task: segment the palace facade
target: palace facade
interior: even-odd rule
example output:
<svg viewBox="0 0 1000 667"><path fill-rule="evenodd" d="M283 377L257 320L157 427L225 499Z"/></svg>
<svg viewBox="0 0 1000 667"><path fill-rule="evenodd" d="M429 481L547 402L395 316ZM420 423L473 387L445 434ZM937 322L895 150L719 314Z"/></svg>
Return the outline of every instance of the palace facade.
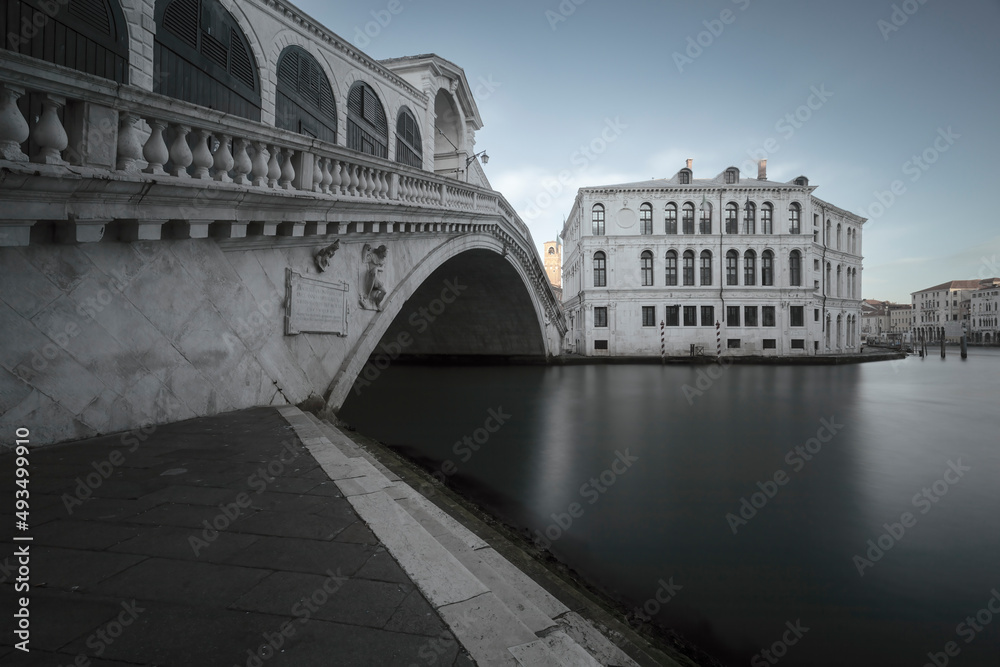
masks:
<svg viewBox="0 0 1000 667"><path fill-rule="evenodd" d="M568 325L568 349L584 356L686 356L690 355L789 356L857 352L860 341L862 229L865 219L815 197L808 179L802 175L787 183L766 180L766 161L761 161L756 179L748 179L734 166L711 178L695 179L691 161L673 177L634 183L580 188L564 227L563 303Z"/></svg>

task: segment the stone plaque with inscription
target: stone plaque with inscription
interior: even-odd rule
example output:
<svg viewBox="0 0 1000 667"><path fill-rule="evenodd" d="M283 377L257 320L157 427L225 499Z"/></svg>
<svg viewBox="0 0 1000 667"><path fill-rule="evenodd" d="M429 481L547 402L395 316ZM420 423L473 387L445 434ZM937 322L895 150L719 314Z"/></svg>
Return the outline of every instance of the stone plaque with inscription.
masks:
<svg viewBox="0 0 1000 667"><path fill-rule="evenodd" d="M290 269L286 269L286 301L285 332L287 336L303 333L329 333L347 337L348 327L348 306L347 299L348 285L344 283L331 283L300 275Z"/></svg>

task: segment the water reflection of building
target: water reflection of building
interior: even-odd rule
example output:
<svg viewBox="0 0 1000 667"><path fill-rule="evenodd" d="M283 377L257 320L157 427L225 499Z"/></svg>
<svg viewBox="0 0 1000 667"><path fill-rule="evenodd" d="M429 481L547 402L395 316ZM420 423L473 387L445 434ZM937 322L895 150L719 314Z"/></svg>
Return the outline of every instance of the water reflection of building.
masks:
<svg viewBox="0 0 1000 667"><path fill-rule="evenodd" d="M757 179L744 178L734 166L712 178L694 179L690 162L672 177L634 183L581 188L564 227L564 308L570 323L571 348L583 355L660 355L662 342L666 355L715 354L719 340L724 354L782 356L857 351L859 340L862 218L815 197L807 178L801 176L787 183L766 180L766 161L761 161Z"/></svg>

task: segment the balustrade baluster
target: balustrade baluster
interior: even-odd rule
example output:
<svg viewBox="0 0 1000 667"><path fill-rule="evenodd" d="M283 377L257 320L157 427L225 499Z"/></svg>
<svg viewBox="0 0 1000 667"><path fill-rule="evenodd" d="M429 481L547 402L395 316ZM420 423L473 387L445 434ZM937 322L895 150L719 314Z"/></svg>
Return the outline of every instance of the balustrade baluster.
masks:
<svg viewBox="0 0 1000 667"><path fill-rule="evenodd" d="M118 137L116 169L133 173L139 172L142 159L142 138L136 124L139 119L136 115L124 111L121 115Z"/></svg>
<svg viewBox="0 0 1000 667"><path fill-rule="evenodd" d="M32 157L32 161L47 164L63 165L68 164L61 156L61 152L68 146L68 136L58 116L58 111L65 106L65 98L57 95L46 94L42 96L42 112L30 135L38 149Z"/></svg>
<svg viewBox="0 0 1000 667"><path fill-rule="evenodd" d="M380 179L381 185L380 194L380 198L384 199L388 198L388 194L390 189L389 180L389 176L385 171L380 171Z"/></svg>
<svg viewBox="0 0 1000 667"><path fill-rule="evenodd" d="M6 160L15 161L27 161L28 157L21 150L20 145L26 141L30 134L30 129L28 124L17 105L17 100L25 94L25 89L5 84L0 84L0 157Z"/></svg>
<svg viewBox="0 0 1000 667"><path fill-rule="evenodd" d="M146 173L157 175L167 175L163 167L169 158L169 152L162 133L166 127L166 123L155 119L147 118L146 122L150 126L151 132L143 148L143 157L147 162Z"/></svg>
<svg viewBox="0 0 1000 667"><path fill-rule="evenodd" d="M269 154L263 142L253 142L254 156L252 160L252 169L251 176L253 185L259 187L268 187L268 164Z"/></svg>
<svg viewBox="0 0 1000 667"><path fill-rule="evenodd" d="M332 194L331 185L335 177L331 171L331 164L333 160L329 158L325 158L322 163L322 170L323 168L321 184L322 191L327 194Z"/></svg>
<svg viewBox="0 0 1000 667"><path fill-rule="evenodd" d="M296 174L293 163L294 151L290 149L283 149L283 162L279 184L282 189L292 190L295 189L292 183Z"/></svg>
<svg viewBox="0 0 1000 667"><path fill-rule="evenodd" d="M214 163L213 156L209 146L211 135L208 131L202 129L198 129L193 132L195 137L194 146L192 153L192 163L194 167L193 177L199 179L211 179L210 170Z"/></svg>
<svg viewBox="0 0 1000 667"><path fill-rule="evenodd" d="M330 194L340 194L342 181L341 170L341 163L337 160L333 159L331 165L331 161L328 161L329 173L330 173L329 190Z"/></svg>
<svg viewBox="0 0 1000 667"><path fill-rule="evenodd" d="M357 167L352 165L350 169L350 178L349 193L357 197L358 193L359 177L357 171Z"/></svg>
<svg viewBox="0 0 1000 667"><path fill-rule="evenodd" d="M215 152L213 165L216 171L215 176L216 181L230 184L233 180L228 173L235 168L236 161L230 149L231 136L227 134L218 135L219 145Z"/></svg>
<svg viewBox="0 0 1000 667"><path fill-rule="evenodd" d="M177 177L188 177L187 167L193 162L193 155L186 138L192 129L188 126L175 124L171 126L175 133L175 137L169 150L169 156L174 168L173 175Z"/></svg>
<svg viewBox="0 0 1000 667"><path fill-rule="evenodd" d="M251 183L248 177L253 168L252 163L247 151L248 143L240 137L234 140L234 148L235 152L233 170L235 176L232 181L240 185L247 185Z"/></svg>
<svg viewBox="0 0 1000 667"><path fill-rule="evenodd" d="M323 191L322 184L324 176L323 169L323 164L325 163L325 159L317 155L312 156L313 161L312 184L312 188L313 192L322 193Z"/></svg>
<svg viewBox="0 0 1000 667"><path fill-rule="evenodd" d="M267 179L267 184L269 187L276 188L282 172L281 169L278 155L280 154L281 148L276 145L272 145L270 148L270 158L268 162Z"/></svg>

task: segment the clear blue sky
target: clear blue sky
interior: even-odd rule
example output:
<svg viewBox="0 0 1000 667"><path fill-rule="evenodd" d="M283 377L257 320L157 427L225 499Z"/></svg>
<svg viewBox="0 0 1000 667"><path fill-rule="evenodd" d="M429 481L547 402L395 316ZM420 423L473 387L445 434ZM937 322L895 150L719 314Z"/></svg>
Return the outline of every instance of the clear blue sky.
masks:
<svg viewBox="0 0 1000 667"><path fill-rule="evenodd" d="M1000 218L993 179L1000 145L1000 2L996 0L940 0L809 2L749 0L660 1L556 0L352 0L297 0L300 7L352 44L379 12L387 25L370 24L365 51L377 59L433 52L462 66L473 88L490 80L496 90L477 99L485 127L477 134L477 149L489 152L488 176L527 222L537 243L554 239L579 187L670 176L693 157L695 178L713 176L732 164L755 177L747 162L767 146L768 178L785 181L804 173L820 198L865 217L863 297L910 302L909 293L948 280L1000 275ZM617 119L619 127L600 155L579 153ZM895 180L898 195L881 211L877 192L890 193ZM396 1L402 9L395 16L385 11ZM549 205L544 184L558 193ZM924 153L934 164L912 162Z"/></svg>

